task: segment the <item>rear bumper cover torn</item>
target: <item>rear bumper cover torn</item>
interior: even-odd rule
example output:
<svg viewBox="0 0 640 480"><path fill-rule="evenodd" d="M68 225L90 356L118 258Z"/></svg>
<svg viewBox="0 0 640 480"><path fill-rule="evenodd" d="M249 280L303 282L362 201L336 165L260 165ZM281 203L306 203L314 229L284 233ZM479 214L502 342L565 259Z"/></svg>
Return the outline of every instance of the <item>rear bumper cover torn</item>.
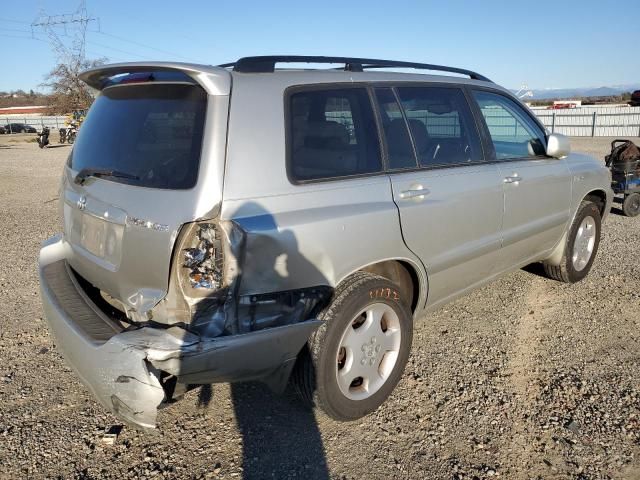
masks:
<svg viewBox="0 0 640 480"><path fill-rule="evenodd" d="M99 402L127 423L138 428L155 429L157 410L170 400L163 385L163 379L173 376L182 384L203 384L235 381L262 380L281 390L285 385L298 353L312 332L320 325L321 321L313 320L238 335L210 338L201 337L175 326L166 329L147 327L125 331L104 315L77 286L65 260L65 243L58 237L54 237L43 244L39 260L40 289L46 318L58 349Z"/></svg>

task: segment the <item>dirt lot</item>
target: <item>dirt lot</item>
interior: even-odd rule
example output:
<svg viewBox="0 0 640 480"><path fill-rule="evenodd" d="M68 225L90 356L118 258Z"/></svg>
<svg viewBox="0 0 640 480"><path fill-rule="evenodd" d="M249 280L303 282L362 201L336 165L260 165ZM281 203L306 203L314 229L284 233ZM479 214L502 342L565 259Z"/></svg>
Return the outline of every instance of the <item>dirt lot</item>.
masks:
<svg viewBox="0 0 640 480"><path fill-rule="evenodd" d="M417 324L409 366L395 393L379 411L358 422L343 425L302 407L293 393L277 398L259 384L221 385L190 392L184 401L160 412L158 434L148 436L124 427L114 445L103 443L103 431L119 422L92 399L57 353L48 334L38 294L36 262L40 241L60 230L56 203L58 178L69 146L39 150L35 144L0 142L0 398L0 478L370 478L374 479L405 478L467 479L495 477L510 479L553 478L640 478L640 236L640 220L619 216L617 207L604 225L601 248L591 275L580 284L568 286L542 278L534 272L518 271L432 314ZM603 157L611 139L572 139L574 148Z"/></svg>

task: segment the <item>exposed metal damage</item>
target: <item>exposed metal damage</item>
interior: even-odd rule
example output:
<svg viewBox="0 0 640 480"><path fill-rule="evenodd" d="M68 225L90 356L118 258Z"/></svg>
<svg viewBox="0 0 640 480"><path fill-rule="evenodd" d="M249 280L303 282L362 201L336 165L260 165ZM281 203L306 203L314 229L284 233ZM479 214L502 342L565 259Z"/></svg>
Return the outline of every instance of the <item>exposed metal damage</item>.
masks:
<svg viewBox="0 0 640 480"><path fill-rule="evenodd" d="M326 305L333 293L330 287L320 287L256 295L238 295L238 288L242 279L242 266L245 258L246 234L234 221L213 222L205 221L184 226L177 240L173 259L171 280L167 294L148 314L149 319L158 323L184 325L188 331L207 338L251 332L263 329L293 324L313 317L320 307Z"/></svg>
<svg viewBox="0 0 640 480"><path fill-rule="evenodd" d="M131 312L122 308L122 303L92 286L65 263L65 239L57 239L44 249L40 259L41 276L49 264L56 263L56 279L66 275L65 293L57 293L58 285L42 280L43 296L50 297L47 317L59 345L84 382L104 405L132 426L144 429L154 429L158 409L171 403L192 385L232 381L261 380L277 391L284 390L298 354L311 334L322 323L315 318L320 309L331 299L332 291L328 286L257 295L238 295L246 244L246 233L234 222L205 221L184 225L176 240L168 289L164 298L146 311ZM76 291L73 301L90 305L95 317L90 319L89 332L69 334L69 315L55 297L67 295L70 288ZM102 340L89 338L96 323L107 322L115 331Z"/></svg>
<svg viewBox="0 0 640 480"><path fill-rule="evenodd" d="M218 289L222 286L223 278L222 265L223 267L222 248L220 241L216 234L215 224L210 223L199 223L196 236L197 244L195 247L188 247L183 250L184 261L183 266L191 271L188 274L191 287L212 290Z"/></svg>
<svg viewBox="0 0 640 480"><path fill-rule="evenodd" d="M308 320L291 326L271 328L251 333L213 338L200 337L176 326L164 329L145 327L115 335L93 355L100 362L103 375L98 385L85 381L103 404L132 426L145 429L155 428L157 410L170 403L191 385L215 383L219 382L261 380L278 392L283 391L295 362L297 355L309 336L322 323L317 320Z"/></svg>

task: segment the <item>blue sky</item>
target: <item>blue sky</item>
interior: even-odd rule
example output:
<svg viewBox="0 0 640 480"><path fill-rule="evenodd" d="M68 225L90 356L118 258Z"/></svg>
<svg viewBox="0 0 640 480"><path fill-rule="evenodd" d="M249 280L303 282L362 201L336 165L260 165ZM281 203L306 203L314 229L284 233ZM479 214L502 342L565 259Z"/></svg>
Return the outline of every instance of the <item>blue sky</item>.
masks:
<svg viewBox="0 0 640 480"><path fill-rule="evenodd" d="M114 0L105 1L87 0L89 14L100 18L100 33L96 22L91 25L86 49L88 57L107 56L111 61L176 60L214 64L231 61L242 56L264 54L315 54L385 58L436 63L473 69L509 88L517 88L525 81L531 89L636 84L640 83L640 0L602 1L593 0L571 1L468 1L397 0L393 1L325 0L313 2L296 1ZM31 24L42 7L48 14L71 13L77 8L78 0L22 0L4 2L0 11L0 32L2 67L0 74L0 90L39 88L44 75L55 63L50 45L44 41L31 39ZM46 39L44 32L36 30L36 37Z"/></svg>

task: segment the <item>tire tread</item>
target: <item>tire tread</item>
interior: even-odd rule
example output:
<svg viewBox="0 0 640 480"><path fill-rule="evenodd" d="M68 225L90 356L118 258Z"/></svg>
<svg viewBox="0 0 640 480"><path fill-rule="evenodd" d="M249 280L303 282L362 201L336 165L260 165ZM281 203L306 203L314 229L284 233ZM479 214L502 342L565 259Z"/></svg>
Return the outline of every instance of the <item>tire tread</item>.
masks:
<svg viewBox="0 0 640 480"><path fill-rule="evenodd" d="M352 417L347 417L325 400L328 394L325 385L317 381L317 374L316 365L321 357L327 331L332 319L337 317L345 302L350 300L352 296L356 294L359 289L366 289L374 282L390 282L387 278L373 273L360 271L353 274L346 279L336 288L333 299L329 305L318 315L318 319L323 320L322 325L310 335L305 349L301 352L292 375L292 382L304 403L311 407L318 407L330 417L339 420L352 420ZM400 308L406 309L407 316L411 318L410 309L403 301L399 301Z"/></svg>
<svg viewBox="0 0 640 480"><path fill-rule="evenodd" d="M574 283L582 278L576 279L572 279L572 275L568 268L569 262L567 255L571 238L569 235L565 242L565 247L560 265L551 265L546 262L542 262L545 273L549 278L565 283ZM599 216L599 209L595 203L589 200L583 200L578 209L574 220L569 229L569 233L573 232L577 219L581 218L583 211L587 208L594 207ZM591 260L592 263L597 253L597 244ZM585 274L590 270L591 266L588 266L587 272Z"/></svg>
<svg viewBox="0 0 640 480"><path fill-rule="evenodd" d="M305 403L310 406L315 406L318 402L316 393L315 376L315 370L312 358L318 355L321 344L319 340L327 327L327 323L325 321L321 326L312 333L307 344L308 348L303 351L298 361L292 377L297 390ZM369 273L359 271L350 276L336 288L333 299L327 308L318 315L318 320L324 320L332 317L336 309L338 309L346 297L363 284L371 279L382 279L383 277Z"/></svg>

